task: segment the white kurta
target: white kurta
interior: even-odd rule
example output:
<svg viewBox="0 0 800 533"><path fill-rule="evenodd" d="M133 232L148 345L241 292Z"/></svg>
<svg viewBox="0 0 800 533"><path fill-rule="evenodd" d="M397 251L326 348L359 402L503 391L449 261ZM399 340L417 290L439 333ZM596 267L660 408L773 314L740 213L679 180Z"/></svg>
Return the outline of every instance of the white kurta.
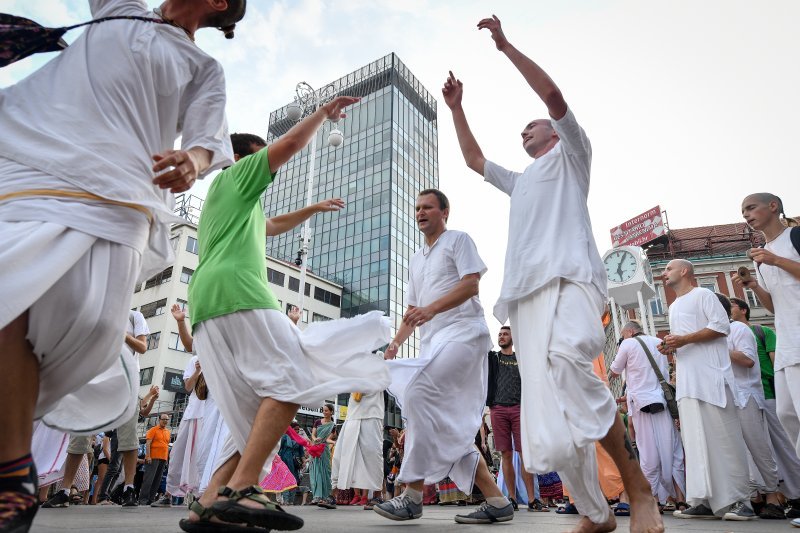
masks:
<svg viewBox="0 0 800 533"><path fill-rule="evenodd" d="M360 401L356 401L352 393L349 399L347 417L340 431L334 451L331 474L333 488L343 489L356 488L374 491L380 490L383 478L383 436L384 402L383 392L362 395Z"/></svg>
<svg viewBox="0 0 800 533"><path fill-rule="evenodd" d="M166 482L167 492L173 496L181 496L198 491L202 472L199 468L198 459L204 451L199 448L200 438L202 434L203 416L205 400L200 400L193 390L190 394L188 403L178 429L178 435L170 452L168 473ZM195 363L199 362L196 355L191 357L184 371L183 376L184 381L195 374Z"/></svg>
<svg viewBox="0 0 800 533"><path fill-rule="evenodd" d="M40 422L35 422L32 440L31 453L37 470L39 487L45 487L61 480L63 476L63 466L67 456L67 449L69 441L69 435L63 432L48 427Z"/></svg>
<svg viewBox="0 0 800 533"><path fill-rule="evenodd" d="M405 454L397 480L406 483L422 480L427 484L435 483L449 476L464 493L471 493L479 457L474 441L481 424L486 394L488 368L486 354L492 346L479 298L475 296L455 308L440 314L421 328L421 346L419 358L390 361L391 383L389 391L397 400L406 422ZM486 269L471 238L464 232L446 230L430 248L426 245L413 256L409 264L409 278L406 296L407 305L418 307L426 306L445 295L467 274L484 274Z"/></svg>

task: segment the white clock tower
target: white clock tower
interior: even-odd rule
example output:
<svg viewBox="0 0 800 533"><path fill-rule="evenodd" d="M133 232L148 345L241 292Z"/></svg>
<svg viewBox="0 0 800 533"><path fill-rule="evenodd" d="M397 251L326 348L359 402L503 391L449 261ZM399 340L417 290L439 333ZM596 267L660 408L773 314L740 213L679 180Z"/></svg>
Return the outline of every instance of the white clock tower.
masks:
<svg viewBox="0 0 800 533"><path fill-rule="evenodd" d="M607 251L602 258L606 269L608 285L609 303L613 315L616 335L619 339L621 329L624 324L620 322L620 318L617 307L625 311L639 307L639 312L645 333L655 335L652 313L645 303L656 295L651 268L645 252L640 246L621 246Z"/></svg>

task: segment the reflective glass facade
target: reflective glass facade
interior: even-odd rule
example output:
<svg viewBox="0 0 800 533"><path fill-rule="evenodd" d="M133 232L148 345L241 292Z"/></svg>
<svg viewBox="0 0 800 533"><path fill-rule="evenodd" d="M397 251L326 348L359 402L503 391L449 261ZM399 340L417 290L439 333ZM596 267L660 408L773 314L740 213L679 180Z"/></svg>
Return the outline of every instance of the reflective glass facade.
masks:
<svg viewBox="0 0 800 533"><path fill-rule="evenodd" d="M308 267L317 274L344 286L340 312L344 318L377 309L389 315L397 328L405 308L403 299L409 259L423 242L414 220L416 193L427 188L438 188L438 138L436 101L394 53L390 54L333 82L337 94L359 96L362 101L346 110L347 117L336 124L328 123L318 132L313 202L339 196L348 203L342 212L318 214L312 220ZM264 196L264 208L267 218L304 207L310 151L308 146L280 169L275 181ZM267 254L291 262L297 257L301 243L299 231L268 239ZM272 142L294 125L286 117L286 106L271 112L267 142ZM337 148L328 145L327 136L334 126L344 133L344 142ZM403 357L416 357L420 341L415 335L402 350Z"/></svg>

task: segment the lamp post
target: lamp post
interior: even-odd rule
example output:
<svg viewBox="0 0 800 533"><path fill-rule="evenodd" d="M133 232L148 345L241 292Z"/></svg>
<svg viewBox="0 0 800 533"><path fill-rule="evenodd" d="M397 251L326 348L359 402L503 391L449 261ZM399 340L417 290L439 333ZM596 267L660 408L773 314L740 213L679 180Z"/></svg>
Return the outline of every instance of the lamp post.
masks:
<svg viewBox="0 0 800 533"><path fill-rule="evenodd" d="M296 96L293 102L287 106L286 117L292 121L297 121L308 115L313 113L330 101L336 96L334 84L329 84L316 92L307 82L299 82L296 87ZM305 220L301 232L301 246L298 256L300 271L300 305L301 321L304 309L305 287L305 282L307 274L308 251L310 240L310 224L311 216ZM314 186L315 158L317 146L317 137L315 132L311 142L309 155L310 159L306 179L306 208L312 204ZM331 146L337 147L343 142L343 133L338 129L334 128L329 134L328 141ZM329 120L332 122L338 122L339 118Z"/></svg>

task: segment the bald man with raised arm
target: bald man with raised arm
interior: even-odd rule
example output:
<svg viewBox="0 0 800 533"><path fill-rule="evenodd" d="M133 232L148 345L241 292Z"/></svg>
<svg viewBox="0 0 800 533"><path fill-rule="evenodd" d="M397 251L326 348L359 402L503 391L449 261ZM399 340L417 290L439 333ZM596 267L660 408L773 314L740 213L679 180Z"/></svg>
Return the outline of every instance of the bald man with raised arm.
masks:
<svg viewBox="0 0 800 533"><path fill-rule="evenodd" d="M673 353L677 362L676 392L686 459L686 499L691 508L673 513L677 518L702 519L750 520L755 517L749 503L747 452L737 411L736 387L726 338L731 331L727 313L714 293L707 289L695 286L694 270L691 262L676 258L668 263L663 274L664 283L675 291L677 298L669 307L670 334L665 337L662 352Z"/></svg>
<svg viewBox="0 0 800 533"><path fill-rule="evenodd" d="M631 532L663 532L663 524L649 485L640 468L626 434L609 389L592 371L592 362L604 348L605 336L601 321L607 295L605 270L594 241L587 205L592 151L589 139L565 101L558 87L542 68L516 48L505 37L498 17L481 20L477 28L489 30L498 50L510 60L548 110L549 117L528 121L521 133L523 150L535 161L522 172L514 172L486 159L469 127L462 104L463 85L451 72L442 90L445 102L451 110L458 139L467 166L510 197L509 235L503 284L493 315L503 324L510 319L515 338L522 385L521 424L522 454L526 468L532 472L557 471L570 490L580 514L585 515L572 533L596 533L616 530L616 523L598 483L595 442L599 440L618 466L631 501Z"/></svg>

